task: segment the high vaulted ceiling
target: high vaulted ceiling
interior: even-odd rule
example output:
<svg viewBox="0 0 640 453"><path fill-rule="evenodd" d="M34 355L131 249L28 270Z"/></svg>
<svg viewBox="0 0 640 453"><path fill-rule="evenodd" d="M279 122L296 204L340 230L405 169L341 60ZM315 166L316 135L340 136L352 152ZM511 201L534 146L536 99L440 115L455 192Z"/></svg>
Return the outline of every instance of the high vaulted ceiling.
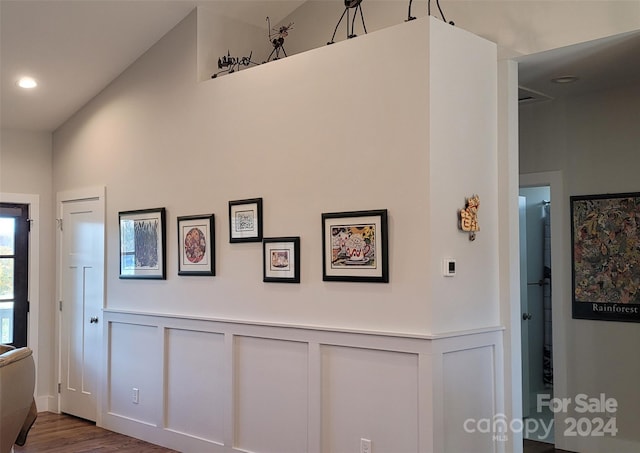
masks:
<svg viewBox="0 0 640 453"><path fill-rule="evenodd" d="M0 127L7 128L46 131L53 131L100 91L197 6L214 7L219 15L264 28L267 14L276 23L298 8L305 0L11 0L0 0ZM553 98L572 92L586 91L640 80L640 30L611 37L520 58L520 83L527 88ZM37 90L25 91L16 87L16 80L27 73L41 82ZM565 86L551 83L550 79L560 75L577 75L581 82Z"/></svg>
<svg viewBox="0 0 640 453"><path fill-rule="evenodd" d="M265 16L270 15L275 24L304 2L297 0L270 0L266 1L234 0L227 1L207 0L0 0L0 127L6 128L53 131L106 86L197 6L217 9L221 15L259 27L265 27ZM15 82L23 75L30 75L39 80L38 90L25 91L18 88Z"/></svg>

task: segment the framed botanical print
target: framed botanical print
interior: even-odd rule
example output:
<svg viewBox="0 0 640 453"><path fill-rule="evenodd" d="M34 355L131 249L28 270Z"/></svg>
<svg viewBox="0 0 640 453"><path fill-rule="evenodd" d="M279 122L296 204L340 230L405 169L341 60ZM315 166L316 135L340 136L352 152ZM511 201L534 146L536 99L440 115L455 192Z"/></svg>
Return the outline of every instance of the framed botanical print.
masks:
<svg viewBox="0 0 640 453"><path fill-rule="evenodd" d="M178 254L179 258L178 267L178 275L205 276L215 276L215 238L214 217L213 213L208 215L183 216L177 218L178 232Z"/></svg>
<svg viewBox="0 0 640 453"><path fill-rule="evenodd" d="M120 241L120 279L166 279L165 261L166 257L166 231L165 208L157 208L131 211L123 211L119 213Z"/></svg>

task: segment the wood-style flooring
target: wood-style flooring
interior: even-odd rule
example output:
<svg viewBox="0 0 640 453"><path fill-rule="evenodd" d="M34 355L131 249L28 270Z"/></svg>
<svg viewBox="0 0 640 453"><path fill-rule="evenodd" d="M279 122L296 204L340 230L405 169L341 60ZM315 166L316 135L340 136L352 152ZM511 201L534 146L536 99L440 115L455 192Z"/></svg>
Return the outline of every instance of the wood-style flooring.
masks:
<svg viewBox="0 0 640 453"><path fill-rule="evenodd" d="M105 453L109 452L132 453L169 453L174 451L97 427L94 423L68 415L45 412L40 412L28 436L26 444L22 447L15 446L15 453ZM525 440L524 453L569 453L562 450L557 450L550 444Z"/></svg>
<svg viewBox="0 0 640 453"><path fill-rule="evenodd" d="M528 440L524 439L524 453L572 453L567 451L554 448L554 445L546 443Z"/></svg>
<svg viewBox="0 0 640 453"><path fill-rule="evenodd" d="M74 417L62 414L56 414L48 412L40 412L28 435L26 443L23 447L14 446L15 453L105 453L109 452L132 453L165 453L174 451L151 444L97 427L94 423Z"/></svg>

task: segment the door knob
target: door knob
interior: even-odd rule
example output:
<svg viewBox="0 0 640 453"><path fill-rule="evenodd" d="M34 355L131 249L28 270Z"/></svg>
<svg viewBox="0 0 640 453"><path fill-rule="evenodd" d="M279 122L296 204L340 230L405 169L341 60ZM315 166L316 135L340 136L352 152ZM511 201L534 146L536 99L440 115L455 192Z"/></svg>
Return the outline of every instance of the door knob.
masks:
<svg viewBox="0 0 640 453"><path fill-rule="evenodd" d="M98 321L98 317L91 317L90 319L90 323L96 323L97 325Z"/></svg>
<svg viewBox="0 0 640 453"><path fill-rule="evenodd" d="M530 313L523 313L522 318L522 319L526 321L527 320L531 320L532 318L532 314Z"/></svg>

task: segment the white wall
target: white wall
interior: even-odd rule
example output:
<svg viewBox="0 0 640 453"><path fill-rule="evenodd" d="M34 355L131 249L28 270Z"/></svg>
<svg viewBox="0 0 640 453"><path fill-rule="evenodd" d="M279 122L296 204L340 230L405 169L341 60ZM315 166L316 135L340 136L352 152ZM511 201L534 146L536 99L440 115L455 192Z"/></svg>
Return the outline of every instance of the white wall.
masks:
<svg viewBox="0 0 640 453"><path fill-rule="evenodd" d="M638 191L637 170L640 166L637 145L640 141L640 132L637 127L637 106L640 99L640 84L636 84L577 97L524 106L520 110L521 126L520 131L521 173L528 173L559 170L563 174L567 196ZM640 396L633 378L640 370L634 346L640 339L640 334L636 324L567 319L566 325L556 326L567 334L567 363L555 363L553 368L563 367L567 377L567 396L573 398L580 393L598 396L603 393L618 400L617 424L619 431L615 438L564 438L565 449L588 452L630 452L639 450L640 441L635 424L639 416ZM565 293L554 293L554 304L570 305L570 229L562 232L565 246L559 252L566 272Z"/></svg>
<svg viewBox="0 0 640 453"><path fill-rule="evenodd" d="M399 332L428 333L498 325L496 253L496 182L480 176L496 174L495 135L495 46L436 20L430 33L424 19L198 84L193 77L196 48L193 17L164 39L54 135L54 180L58 191L100 183L107 185L107 307L259 321ZM390 284L322 282L321 213L382 208L389 209ZM293 286L262 283L261 244L228 244L228 200L263 196L265 236L301 235L302 284ZM118 211L165 206L168 212L167 280L162 282L119 281ZM175 216L209 212L216 213L217 276L209 279L176 277ZM465 198L478 191L485 203L481 209L482 232L473 244L457 228L456 211L464 206ZM415 58L416 51L443 61L447 55L433 51L444 44L429 45L429 33L440 43L450 32L456 41L448 55L455 63L428 66L426 58ZM475 67L486 76L468 84L456 98L459 81L447 82L446 72L469 73ZM441 260L451 251L459 261L460 276L443 283ZM407 61L404 71L378 66L379 59L393 51ZM349 77L324 70L335 61L354 61L348 68ZM451 127L437 122L429 144L430 116L456 120ZM444 193L436 186L442 179L461 180ZM473 153L473 169L461 164ZM470 103L468 93L486 93ZM485 122L475 122L477 116L488 118ZM461 305L468 311L460 316Z"/></svg>
<svg viewBox="0 0 640 453"><path fill-rule="evenodd" d="M52 194L52 133L3 129L0 133L0 192L2 201L11 202L28 202L33 199L38 208L37 223L32 226L32 230L37 232L38 238L31 238L30 273L30 294L31 310L29 327L38 330L29 334L29 339L37 338L37 344L29 344L34 350L37 362L37 382L36 395L39 409L46 409L48 405L48 396L53 394L55 377L56 355L54 336L54 323L56 312L54 307L55 253L55 243L54 198ZM32 205L30 215L34 216ZM38 255L33 256L34 250Z"/></svg>
<svg viewBox="0 0 640 453"><path fill-rule="evenodd" d="M501 333L499 327L497 255L497 59L495 45L436 20L415 21L199 84L193 76L196 58L196 14L189 16L103 92L54 134L54 179L57 191L99 184L107 186L107 315L103 423L109 427L183 450L196 443L214 451L346 451L357 447L360 437L371 437L381 451L463 451L481 443L488 449L501 449L490 435L462 431L466 417L493 417L503 407ZM322 282L321 212L389 209L389 284ZM168 208L167 281L119 280L118 211L161 206ZM263 196L265 236L301 235L301 284L295 285L263 284L261 244L229 244L228 200ZM211 278L177 277L176 216L208 212L216 213L216 276ZM457 212L474 192L481 195L480 232L473 243L458 227ZM212 346L201 367L200 353L183 357L177 351L196 342ZM199 394L206 398L195 405L201 421L187 427L184 400L195 402ZM407 62L403 71L379 65L380 58L393 52ZM442 276L442 258L457 258L458 275L452 279ZM392 345L398 335L417 345L409 352ZM453 377L471 374L480 379L463 389ZM347 74L325 71L335 61L349 62ZM187 391L212 381L220 384L215 393ZM323 330L326 339L311 342L305 332ZM140 404L129 399L133 388L140 388ZM492 329L490 344L482 341L484 329ZM274 437L280 426L290 426L285 436ZM210 411L209 405L222 404L222 412ZM345 343L344 330L357 337ZM478 73L470 82L463 75ZM276 326L289 326L284 335Z"/></svg>

